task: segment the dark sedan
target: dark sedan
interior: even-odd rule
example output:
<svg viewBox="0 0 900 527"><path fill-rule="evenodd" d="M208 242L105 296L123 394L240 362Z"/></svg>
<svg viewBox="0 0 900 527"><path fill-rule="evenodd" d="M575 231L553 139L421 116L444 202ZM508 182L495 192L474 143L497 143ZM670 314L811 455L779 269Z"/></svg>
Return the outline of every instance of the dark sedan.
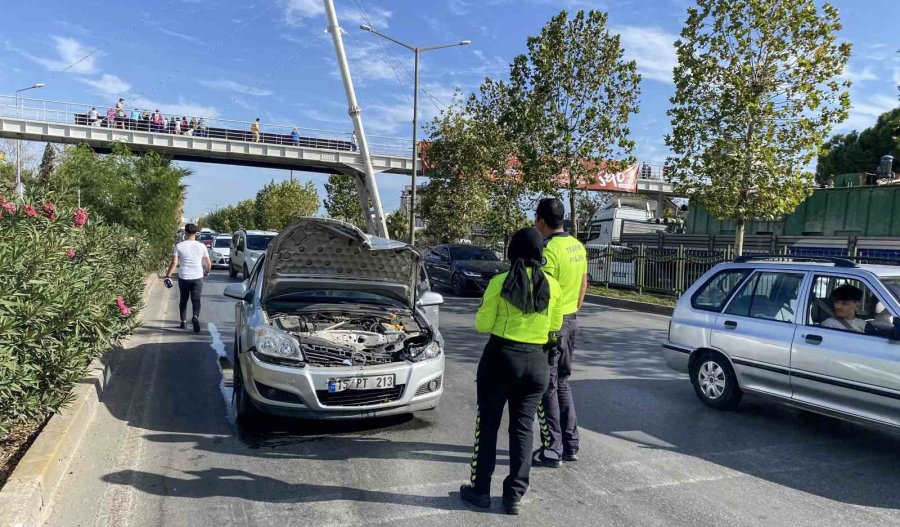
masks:
<svg viewBox="0 0 900 527"><path fill-rule="evenodd" d="M509 267L507 263L503 262L488 248L470 245L449 244L436 246L425 256L425 266L432 284L451 288L456 295L460 296L470 292L483 292L491 278L500 273L507 271Z"/></svg>

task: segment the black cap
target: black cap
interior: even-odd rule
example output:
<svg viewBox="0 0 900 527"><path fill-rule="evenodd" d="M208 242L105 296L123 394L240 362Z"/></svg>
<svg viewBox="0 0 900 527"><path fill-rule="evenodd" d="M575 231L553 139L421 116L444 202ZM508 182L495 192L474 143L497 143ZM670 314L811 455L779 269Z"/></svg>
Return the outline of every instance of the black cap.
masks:
<svg viewBox="0 0 900 527"><path fill-rule="evenodd" d="M189 234L194 234L198 232L198 228L196 224L192 223L189 223L185 225L185 232Z"/></svg>

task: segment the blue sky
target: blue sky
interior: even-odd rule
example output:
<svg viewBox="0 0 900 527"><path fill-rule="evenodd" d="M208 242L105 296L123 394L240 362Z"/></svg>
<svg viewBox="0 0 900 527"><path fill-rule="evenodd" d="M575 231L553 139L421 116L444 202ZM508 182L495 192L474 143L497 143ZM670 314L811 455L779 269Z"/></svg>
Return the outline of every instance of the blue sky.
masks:
<svg viewBox="0 0 900 527"><path fill-rule="evenodd" d="M45 89L29 92L34 97L109 106L121 95L132 105L190 115L212 115L241 121L261 117L262 121L341 131L352 131L320 0L262 0L239 2L208 0L162 0L139 3L104 0L36 0L5 9L0 42L0 93L7 94L36 82L46 82ZM423 54L421 74L420 120L427 121L451 101L454 90L471 91L486 76L505 78L510 60L524 50L527 36L537 34L544 23L561 9L599 8L607 11L612 29L621 34L626 53L637 61L643 75L641 109L631 124L638 159L657 165L667 156L663 138L669 127L665 112L672 92L671 69L675 61L672 43L678 36L690 0L433 0L336 0L367 133L405 137L411 132L412 54L357 28L363 21L399 39L423 46L469 39L473 45ZM900 3L896 0L835 0L845 25L840 37L854 44L847 74L855 83L851 89L852 114L837 131L866 128L881 113L896 106L900 71L897 38L889 22L900 19ZM185 214L192 218L213 208L253 196L265 182L289 178L286 171L185 162L194 172L189 183ZM379 176L379 185L386 211L397 209L404 176ZM295 172L295 177L314 180L323 198L325 176Z"/></svg>

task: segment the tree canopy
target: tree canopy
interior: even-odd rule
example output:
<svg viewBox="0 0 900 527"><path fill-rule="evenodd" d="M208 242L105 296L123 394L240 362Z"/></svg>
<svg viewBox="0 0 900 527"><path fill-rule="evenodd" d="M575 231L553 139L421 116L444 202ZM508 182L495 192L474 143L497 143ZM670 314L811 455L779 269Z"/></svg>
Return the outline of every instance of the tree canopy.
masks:
<svg viewBox="0 0 900 527"><path fill-rule="evenodd" d="M891 154L894 158L893 167L894 172L900 171L900 107L880 115L875 125L860 132L852 131L846 134L837 134L825 142L818 157L815 177L817 183L822 184L830 182L834 176L847 173L874 172L882 156Z"/></svg>
<svg viewBox="0 0 900 527"><path fill-rule="evenodd" d="M344 174L331 174L325 184L326 196L324 205L329 217L341 220L355 225L365 231L365 225L363 213L360 203L356 180L353 176Z"/></svg>
<svg viewBox="0 0 900 527"><path fill-rule="evenodd" d="M676 192L684 193L719 219L735 220L737 252L741 251L744 222L757 219L774 219L792 211L808 194L814 176L805 169L834 124L846 119L849 106L848 81L838 81L850 54L850 44L836 41L841 25L837 9L826 3L820 9L814 0L730 0L697 0L697 5L688 9L687 21L676 44L678 62L674 72L676 88L669 113L673 131L665 140L674 153L666 168Z"/></svg>

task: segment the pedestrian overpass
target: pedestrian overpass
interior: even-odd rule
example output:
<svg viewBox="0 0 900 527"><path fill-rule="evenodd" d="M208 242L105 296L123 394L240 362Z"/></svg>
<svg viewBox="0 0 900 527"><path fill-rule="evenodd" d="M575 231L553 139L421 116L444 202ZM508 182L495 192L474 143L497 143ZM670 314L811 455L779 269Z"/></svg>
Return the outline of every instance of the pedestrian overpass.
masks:
<svg viewBox="0 0 900 527"><path fill-rule="evenodd" d="M106 120L107 106L95 106L57 101L0 95L0 138L67 144L87 144L98 152L108 152L117 144L123 144L136 153L153 151L180 161L203 162L324 173L360 174L364 172L363 159L356 149L352 133L269 124L260 124L260 142L254 142L250 131L252 122L238 121L204 117L205 131L191 135L170 133L169 128L159 129L143 118L145 112L149 115L156 109L139 109L140 119L130 119L131 109L126 108L126 118ZM376 173L411 175L413 166L409 139L367 135L372 165ZM663 180L658 169L650 178L638 178L637 193L657 195L672 195L672 186ZM96 108L101 118L90 118L92 108ZM164 114L166 122L179 116ZM200 120L199 116L186 116L190 120Z"/></svg>

